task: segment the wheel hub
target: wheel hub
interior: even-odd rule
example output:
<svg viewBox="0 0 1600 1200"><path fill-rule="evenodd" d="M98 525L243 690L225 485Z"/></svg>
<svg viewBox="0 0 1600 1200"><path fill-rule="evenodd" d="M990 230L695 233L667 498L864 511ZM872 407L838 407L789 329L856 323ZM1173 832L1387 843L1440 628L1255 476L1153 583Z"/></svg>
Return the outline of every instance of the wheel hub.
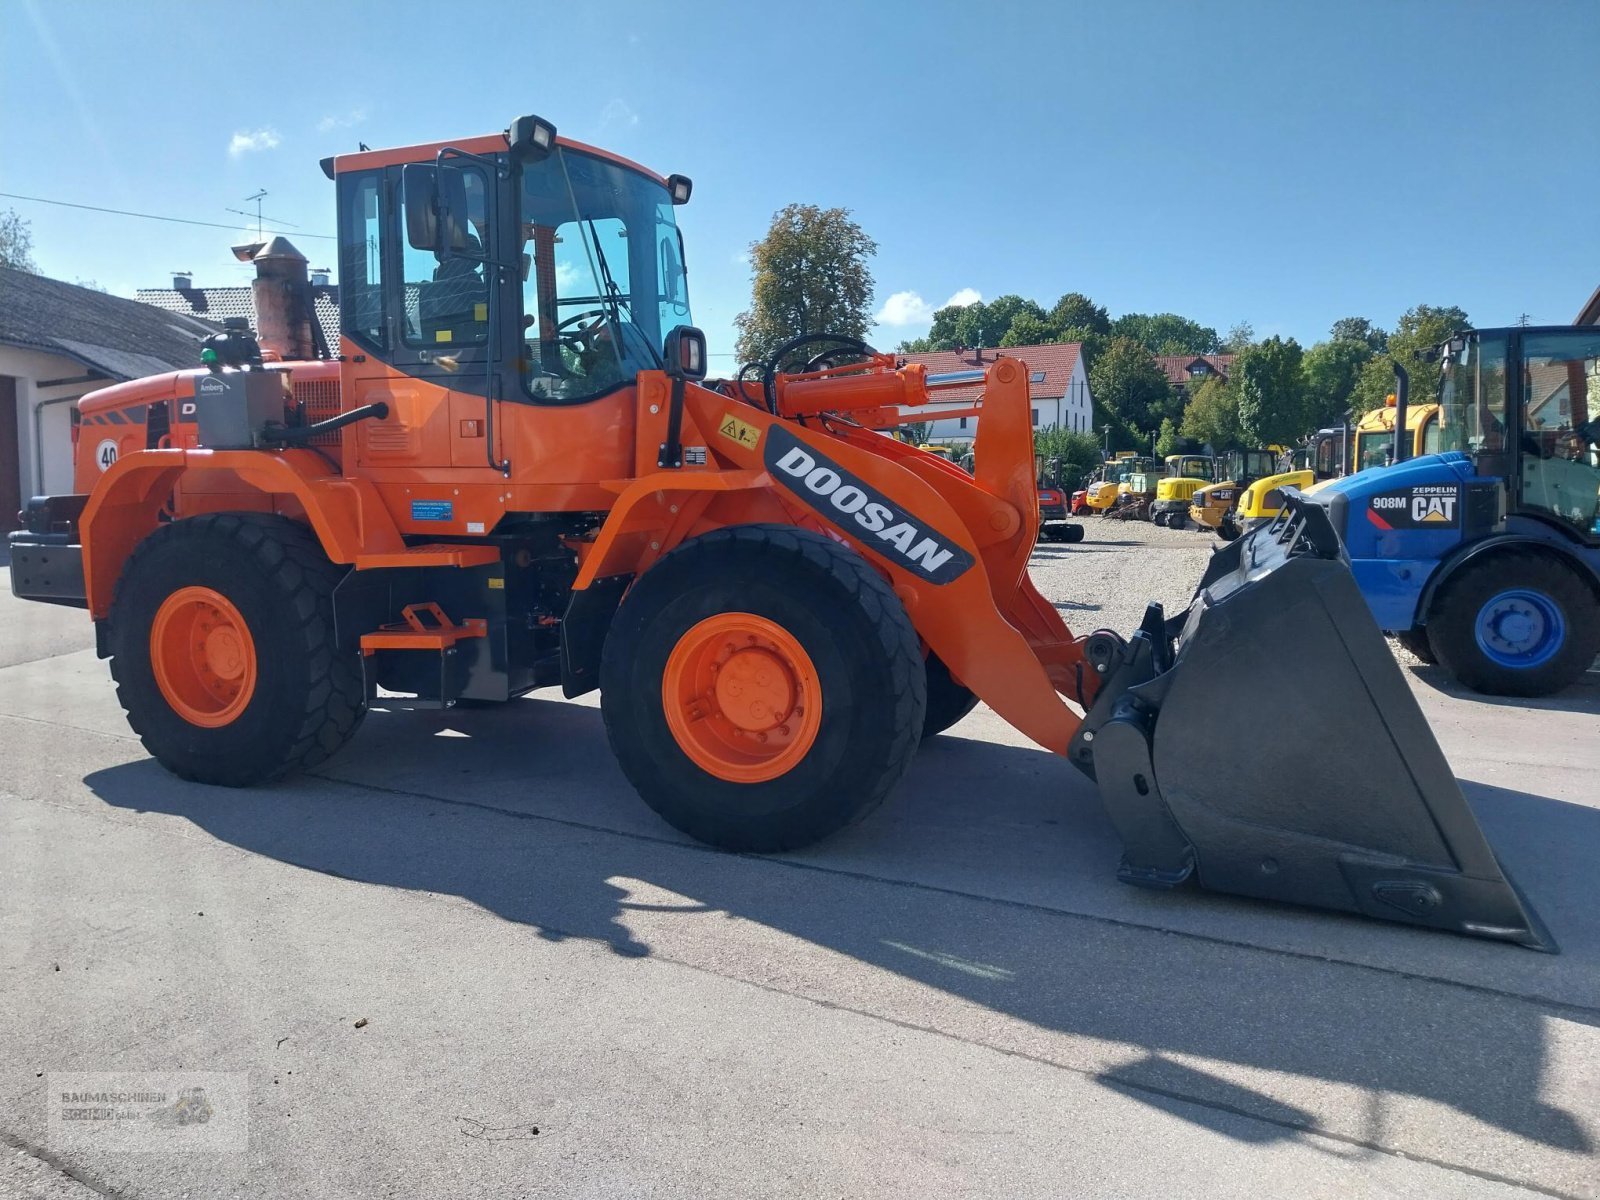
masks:
<svg viewBox="0 0 1600 1200"><path fill-rule="evenodd" d="M763 648L753 647L736 651L721 667L716 676L715 693L717 708L739 728L753 732L764 732L781 724L794 704L795 687L787 666L779 656Z"/></svg>
<svg viewBox="0 0 1600 1200"><path fill-rule="evenodd" d="M771 619L748 613L720 613L704 619L683 634L669 656L662 677L663 708L671 734L684 753L706 773L730 782L757 783L777 778L795 767L810 751L821 725L821 684L809 655L794 635Z"/></svg>
<svg viewBox="0 0 1600 1200"><path fill-rule="evenodd" d="M214 729L232 723L250 703L256 683L257 661L253 639L241 613L227 597L211 588L193 586L177 589L164 600L153 618L150 635L150 662L157 686L172 711L192 725Z"/></svg>
<svg viewBox="0 0 1600 1200"><path fill-rule="evenodd" d="M1479 646L1490 659L1502 666L1524 669L1540 665L1555 655L1564 641L1564 623L1560 611L1544 596L1533 591L1517 589L1500 593L1486 602L1480 610L1474 630Z"/></svg>

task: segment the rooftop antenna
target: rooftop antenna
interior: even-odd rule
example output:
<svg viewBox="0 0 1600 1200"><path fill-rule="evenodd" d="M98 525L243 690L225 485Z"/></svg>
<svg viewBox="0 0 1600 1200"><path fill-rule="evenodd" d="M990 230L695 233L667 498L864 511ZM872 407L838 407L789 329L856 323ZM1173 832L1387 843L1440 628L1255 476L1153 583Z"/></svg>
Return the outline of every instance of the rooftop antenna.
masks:
<svg viewBox="0 0 1600 1200"><path fill-rule="evenodd" d="M257 205L254 215L257 226L257 241L264 241L263 224L264 219L273 219L275 224L287 226L291 228L300 228L294 223L276 218L263 218L261 207L261 200L270 193L264 189L260 189L251 196L244 198L244 202L253 202ZM249 217L253 215L246 211L227 207L226 211Z"/></svg>

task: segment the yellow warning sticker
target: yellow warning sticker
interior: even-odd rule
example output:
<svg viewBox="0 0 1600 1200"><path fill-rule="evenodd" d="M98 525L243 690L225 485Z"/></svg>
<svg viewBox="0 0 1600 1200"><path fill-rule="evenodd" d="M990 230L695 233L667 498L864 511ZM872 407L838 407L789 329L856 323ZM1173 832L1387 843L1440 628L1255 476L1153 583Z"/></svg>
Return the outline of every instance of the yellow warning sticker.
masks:
<svg viewBox="0 0 1600 1200"><path fill-rule="evenodd" d="M760 428L742 420L730 413L725 415L718 429L719 434L748 449L754 449L758 446L761 435Z"/></svg>
<svg viewBox="0 0 1600 1200"><path fill-rule="evenodd" d="M437 330L435 336L437 343L447 343L452 341L452 332L448 330Z"/></svg>
<svg viewBox="0 0 1600 1200"><path fill-rule="evenodd" d="M503 590L505 587L505 580L501 577L491 577L486 581L488 589L493 590Z"/></svg>
<svg viewBox="0 0 1600 1200"><path fill-rule="evenodd" d="M478 322L485 322L488 318L486 303L476 303L474 307L474 320Z"/></svg>

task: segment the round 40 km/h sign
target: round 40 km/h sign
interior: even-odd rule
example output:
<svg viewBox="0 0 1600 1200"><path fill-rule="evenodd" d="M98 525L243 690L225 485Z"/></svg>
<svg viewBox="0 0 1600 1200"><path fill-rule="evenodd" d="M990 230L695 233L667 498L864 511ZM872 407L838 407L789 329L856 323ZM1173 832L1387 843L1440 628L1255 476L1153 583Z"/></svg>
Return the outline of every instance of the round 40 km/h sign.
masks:
<svg viewBox="0 0 1600 1200"><path fill-rule="evenodd" d="M95 450L95 460L99 469L103 472L116 462L118 454L118 444L116 440L108 438L101 441Z"/></svg>

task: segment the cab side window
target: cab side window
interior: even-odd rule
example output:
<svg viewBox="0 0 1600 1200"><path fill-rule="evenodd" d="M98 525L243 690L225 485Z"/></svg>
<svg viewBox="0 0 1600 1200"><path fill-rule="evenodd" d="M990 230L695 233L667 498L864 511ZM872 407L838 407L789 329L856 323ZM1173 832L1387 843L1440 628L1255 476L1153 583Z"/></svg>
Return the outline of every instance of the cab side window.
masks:
<svg viewBox="0 0 1600 1200"><path fill-rule="evenodd" d="M381 251L380 180L378 172L363 172L355 175L341 177L340 274L341 323L344 330L375 348L382 348L385 342L383 299L381 280Z"/></svg>
<svg viewBox="0 0 1600 1200"><path fill-rule="evenodd" d="M1522 505L1548 513L1586 534L1600 533L1600 330L1578 329L1558 333L1529 335L1524 341L1521 384L1523 421L1518 443L1522 462Z"/></svg>
<svg viewBox="0 0 1600 1200"><path fill-rule="evenodd" d="M402 239L402 267L404 311L401 323L406 344L423 348L456 349L488 342L488 296L483 259L489 235L486 179L482 171L474 167L460 168L466 185L468 230L464 247L440 262L431 251L417 249ZM421 198L405 197L403 203L423 202Z"/></svg>

